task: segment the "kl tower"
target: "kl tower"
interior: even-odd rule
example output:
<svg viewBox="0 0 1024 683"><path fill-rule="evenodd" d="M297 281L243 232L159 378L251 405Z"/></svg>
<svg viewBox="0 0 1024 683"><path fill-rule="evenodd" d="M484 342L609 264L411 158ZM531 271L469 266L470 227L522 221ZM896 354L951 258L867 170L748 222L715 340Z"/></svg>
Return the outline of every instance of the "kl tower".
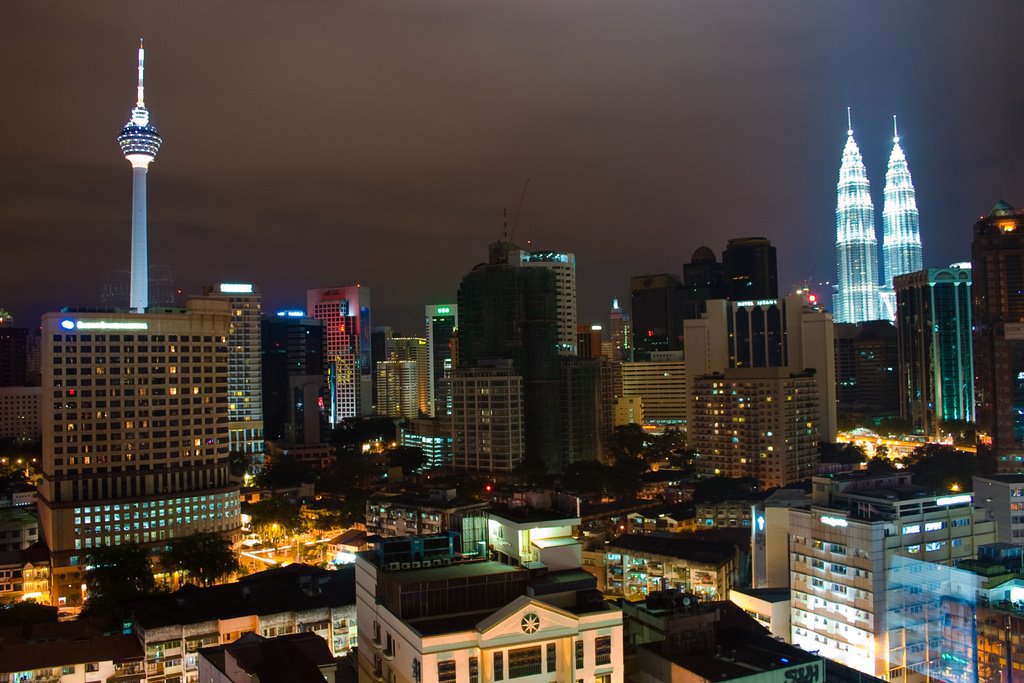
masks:
<svg viewBox="0 0 1024 683"><path fill-rule="evenodd" d="M140 314L149 306L148 285L147 204L146 181L149 164L153 161L163 141L150 120L149 113L145 106L143 81L144 69L144 51L141 41L138 53L138 81L136 106L132 109L130 119L117 138L123 154L132 166L133 182L132 211L132 233L130 279L130 308Z"/></svg>

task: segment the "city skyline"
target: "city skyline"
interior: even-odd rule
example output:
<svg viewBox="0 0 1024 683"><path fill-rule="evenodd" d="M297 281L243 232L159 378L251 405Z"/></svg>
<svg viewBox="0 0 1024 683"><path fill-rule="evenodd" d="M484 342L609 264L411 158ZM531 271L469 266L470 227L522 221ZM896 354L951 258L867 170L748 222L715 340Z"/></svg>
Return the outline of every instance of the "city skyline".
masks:
<svg viewBox="0 0 1024 683"><path fill-rule="evenodd" d="M95 305L112 271L128 266L129 190L122 163L108 146L123 118L124 93L137 76L125 57L143 35L152 56L148 76L162 131L174 139L149 190L151 261L170 263L186 295L213 281L252 281L264 290L268 309L300 304L306 288L360 282L375 289L376 320L419 335L423 304L453 299L459 277L476 263L482 247L502 234L502 209L515 212L524 178L532 178L516 236L524 248L570 251L577 255L580 322L604 321L611 298L625 299L630 275L679 271L698 245L722 249L726 237L763 235L779 247L781 289L799 280L834 280L832 194L837 112L850 103L858 114L858 139L872 175L884 165L889 142L888 117L895 110L908 130L929 267L966 260L972 222L1000 197L1015 202L1013 180L1022 133L1013 127L1013 107L973 108L1022 64L1008 40L1020 8L996 5L923 12L924 4L906 3L881 25L869 10L783 6L774 10L650 6L623 29L621 10L593 4L585 15L543 4L482 9L455 2L424 8L351 7L312 21L301 13L209 11L203 30L161 8L129 13L116 3L88 14L70 3L63 13L27 5L15 9L3 55L23 68L9 79L14 106L2 113L5 129L20 131L2 143L9 170L0 186L0 217L9 265L0 276L3 305L24 325L61 306ZM743 60L703 36L726 27L745 40ZM937 46L972 35L989 36L985 49L945 52ZM612 58L604 54L624 30L644 48ZM757 211L759 223L719 215L726 200L737 214ZM230 244L252 247L225 263L221 256ZM947 101L940 83L958 91L957 102Z"/></svg>

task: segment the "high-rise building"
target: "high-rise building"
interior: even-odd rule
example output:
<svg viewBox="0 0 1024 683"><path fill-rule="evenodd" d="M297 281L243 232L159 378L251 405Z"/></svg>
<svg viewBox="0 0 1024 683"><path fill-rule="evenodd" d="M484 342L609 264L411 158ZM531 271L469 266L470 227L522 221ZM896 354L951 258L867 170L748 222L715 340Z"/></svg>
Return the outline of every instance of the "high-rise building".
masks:
<svg viewBox="0 0 1024 683"><path fill-rule="evenodd" d="M522 387L526 458L534 465L557 471L562 468L558 432L560 420L559 405L559 385L558 322L556 311L556 275L550 268L521 268L505 254L517 249L505 241L491 245L491 262L476 267L463 278L459 288L458 371L482 365L492 359L511 359L516 374L521 377ZM458 432L454 436L458 445Z"/></svg>
<svg viewBox="0 0 1024 683"><path fill-rule="evenodd" d="M896 327L885 319L854 324L835 324L834 329L836 392L839 410L845 413L854 413L869 417L894 417L900 413L899 343Z"/></svg>
<svg viewBox="0 0 1024 683"><path fill-rule="evenodd" d="M558 351L560 355L576 355L577 304L576 299L576 270L575 255L571 253L544 251L532 252L514 248L509 253L509 264L532 268L543 268L555 273L555 301L557 324L557 337Z"/></svg>
<svg viewBox="0 0 1024 683"><path fill-rule="evenodd" d="M766 488L780 487L810 478L814 474L819 448L818 418L821 412L818 385L813 371L792 373L786 367L726 369L724 373L700 375L693 379L693 412L689 429L689 444L697 453L696 472L703 476L754 477Z"/></svg>
<svg viewBox="0 0 1024 683"><path fill-rule="evenodd" d="M683 286L678 276L667 274L635 276L631 277L631 314L633 338L633 360L648 360L653 351L674 351L682 349L683 329Z"/></svg>
<svg viewBox="0 0 1024 683"><path fill-rule="evenodd" d="M972 251L975 392L978 462L983 474L1024 473L1024 285L1024 212L1015 209L1005 202L999 201L990 213L975 224Z"/></svg>
<svg viewBox="0 0 1024 683"><path fill-rule="evenodd" d="M204 296L228 300L232 312L232 319L228 340L229 444L232 451L254 456L253 460L260 462L264 450L261 353L261 297L257 287L248 283L219 283L204 289Z"/></svg>
<svg viewBox="0 0 1024 683"><path fill-rule="evenodd" d="M229 476L228 405L228 337L232 318L230 306L223 300L192 298L186 310L141 314L68 311L43 315L43 386L56 397L43 402L43 478L39 490L40 527L51 553L58 596L72 603L81 598L79 573L92 549L135 542L151 548L196 531L236 532L240 527L238 486Z"/></svg>
<svg viewBox="0 0 1024 683"><path fill-rule="evenodd" d="M371 357L371 315L370 288L358 285L354 286L307 290L307 314L325 323L326 338L325 361L330 399L328 405L329 422L334 425L345 419L369 415L372 409L372 383L373 367Z"/></svg>
<svg viewBox="0 0 1024 683"><path fill-rule="evenodd" d="M953 421L974 422L974 380L971 305L971 264L955 264L948 268L923 270L896 276L894 281L897 306L896 328L899 346L899 367L900 414L903 419L912 421L915 429L932 436L939 436L941 423Z"/></svg>
<svg viewBox="0 0 1024 683"><path fill-rule="evenodd" d="M776 249L767 238L760 237L729 239L723 257L724 283L728 292L728 298L733 301L773 299L778 297L778 285Z"/></svg>
<svg viewBox="0 0 1024 683"><path fill-rule="evenodd" d="M142 313L149 305L148 284L147 187L146 179L149 164L153 162L162 144L162 139L150 121L150 115L145 106L143 81L144 67L144 50L141 43L138 52L138 78L136 106L132 110L129 122L122 130L117 138L122 152L133 168L131 273L130 280L130 307L137 312Z"/></svg>
<svg viewBox="0 0 1024 683"><path fill-rule="evenodd" d="M693 252L690 263L683 265L683 319L699 319L706 309L706 301L728 298L730 290L727 286L724 265L720 263L712 250L704 245Z"/></svg>
<svg viewBox="0 0 1024 683"><path fill-rule="evenodd" d="M526 453L524 382L508 359L488 365L458 368L451 380L452 406L452 464L457 468L487 472L510 473L523 462ZM558 448L557 439L553 445Z"/></svg>
<svg viewBox="0 0 1024 683"><path fill-rule="evenodd" d="M420 379L419 365L418 361L398 360L385 360L376 362L377 386L377 414L390 417L412 419L419 415Z"/></svg>
<svg viewBox="0 0 1024 683"><path fill-rule="evenodd" d="M458 323L458 306L454 304L434 304L425 306L426 330L429 359L428 414L433 417L450 414L450 395L441 385L443 379L450 379L453 365L453 358L451 345Z"/></svg>
<svg viewBox="0 0 1024 683"><path fill-rule="evenodd" d="M584 358L562 357L560 361L560 398L561 428L559 432L561 440L561 460L565 465L582 461L596 461L601 459L605 427L601 399L601 361L596 358ZM612 426L607 425L609 432Z"/></svg>
<svg viewBox="0 0 1024 683"><path fill-rule="evenodd" d="M755 368L787 368L792 375L812 368L818 389L818 412L816 424L821 441L833 441L836 433L835 349L832 317L802 294L790 294L784 298L734 302L719 300L707 302L707 311L702 319L685 321L686 341L687 396L693 396L693 380L703 375L723 373L728 369Z"/></svg>
<svg viewBox="0 0 1024 683"><path fill-rule="evenodd" d="M916 195L906 158L902 149L894 115L893 119L894 127L893 147L889 159L884 190L883 219L883 268L884 278L880 288L881 317L893 321L896 315L894 280L897 276L923 270L922 249L919 228L919 214L916 202Z"/></svg>
<svg viewBox="0 0 1024 683"><path fill-rule="evenodd" d="M630 360L632 353L632 328L630 315L619 306L619 302L616 297L612 303L609 319L610 340L615 351L613 360Z"/></svg>
<svg viewBox="0 0 1024 683"><path fill-rule="evenodd" d="M27 371L29 331L25 328L15 327L9 324L2 324L0 328L0 387L25 386L27 382Z"/></svg>
<svg viewBox="0 0 1024 683"><path fill-rule="evenodd" d="M869 183L861 154L853 136L852 119L849 123L837 188L836 229L837 269L837 287L834 305L835 322L852 323L879 319L879 308L877 244L874 222L874 208L870 195Z"/></svg>
<svg viewBox="0 0 1024 683"><path fill-rule="evenodd" d="M414 392L412 396L415 413L410 417L416 417L420 415L429 415L429 382L430 376L428 339L416 337L392 337L388 342L385 359L390 360L416 363L416 375Z"/></svg>
<svg viewBox="0 0 1024 683"><path fill-rule="evenodd" d="M304 310L283 310L262 320L262 375L265 438L269 441L286 441L297 444L312 445L322 443L328 423L327 418L329 397L325 364L325 325L323 321L306 317Z"/></svg>

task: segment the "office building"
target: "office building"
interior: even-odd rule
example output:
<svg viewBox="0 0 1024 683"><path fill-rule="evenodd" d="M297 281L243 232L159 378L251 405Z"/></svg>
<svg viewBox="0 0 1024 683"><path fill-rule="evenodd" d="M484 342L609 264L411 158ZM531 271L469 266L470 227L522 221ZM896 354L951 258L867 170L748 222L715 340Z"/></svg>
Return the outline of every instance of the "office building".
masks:
<svg viewBox="0 0 1024 683"><path fill-rule="evenodd" d="M677 351L682 349L683 331L683 285L677 275L665 274L634 276L631 279L631 320L633 339L633 361L649 360L651 352L662 351Z"/></svg>
<svg viewBox="0 0 1024 683"><path fill-rule="evenodd" d="M42 533L52 555L56 585L62 587L57 597L72 602L81 598L79 573L92 549L135 542L151 548L196 531L236 532L240 526L238 485L229 477L228 408L228 338L232 315L227 301L193 297L186 310L131 314L92 311L51 313L43 315L43 389L56 397L42 403L43 441L42 473L38 505Z"/></svg>
<svg viewBox="0 0 1024 683"><path fill-rule="evenodd" d="M619 301L616 297L612 302L609 318L609 333L614 352L611 360L631 360L632 350L632 327L630 314L619 306Z"/></svg>
<svg viewBox="0 0 1024 683"><path fill-rule="evenodd" d="M486 364L492 359L509 359L515 373L521 378L525 449L524 456L533 464L556 472L562 468L558 431L560 422L559 391L558 317L556 311L556 275L550 268L520 267L515 262L516 247L506 242L490 244L490 262L476 267L462 279L459 289L458 372ZM454 433L456 466L459 459L460 438L457 419ZM455 409L457 377L453 382L453 414ZM575 341L575 324L572 329Z"/></svg>
<svg viewBox="0 0 1024 683"><path fill-rule="evenodd" d="M561 426L559 434L561 442L561 461L564 465L584 461L598 461L602 459L605 433L613 428L605 422L607 416L602 408L600 383L601 379L601 360L564 356L560 360L560 402Z"/></svg>
<svg viewBox="0 0 1024 683"><path fill-rule="evenodd" d="M513 248L509 253L509 263L528 268L544 268L555 274L555 303L557 322L557 340L559 355L576 355L577 312L576 291L576 268L575 255L571 253L544 251L529 251Z"/></svg>
<svg viewBox="0 0 1024 683"><path fill-rule="evenodd" d="M31 387L12 386L8 387L0 387L0 439L14 439L21 442L40 441L42 433L40 410L41 387Z"/></svg>
<svg viewBox="0 0 1024 683"><path fill-rule="evenodd" d="M388 353L390 341L393 336L393 328L389 326L375 326L371 332L371 356L374 363L389 359ZM378 378L375 365L372 377L372 396L375 403L377 399ZM373 408L376 409L376 403Z"/></svg>
<svg viewBox="0 0 1024 683"><path fill-rule="evenodd" d="M229 446L231 451L244 454L257 463L262 461L264 435L261 354L261 295L254 285L246 283L219 283L204 289L204 297L226 299L231 307L232 318L228 339L228 392Z"/></svg>
<svg viewBox="0 0 1024 683"><path fill-rule="evenodd" d="M894 280L901 275L921 271L923 267L922 249L919 228L919 214L916 202L916 194L905 155L901 146L894 115L893 119L894 129L893 145L887 168L882 216L883 222L883 279L880 289L880 314L883 319L896 320L896 296Z"/></svg>
<svg viewBox="0 0 1024 683"><path fill-rule="evenodd" d="M819 438L823 441L834 441L836 432L835 342L831 315L812 304L805 294L789 294L785 298L748 301L708 301L706 314L701 319L685 321L686 337L687 396L693 396L695 378L732 369L783 368L796 375L812 369L817 387L819 411L815 420Z"/></svg>
<svg viewBox="0 0 1024 683"><path fill-rule="evenodd" d="M767 238L759 237L729 239L723 256L724 283L728 292L727 298L732 301L767 299L774 299L778 297L778 283L776 250Z"/></svg>
<svg viewBox="0 0 1024 683"><path fill-rule="evenodd" d="M860 671L892 681L916 680L900 663L905 641L889 630L890 595L886 581L899 556L945 565L974 556L980 545L994 541L994 523L985 519L985 512L972 506L972 495L930 491L911 485L909 473L873 475L862 473L813 478L813 502L809 508L791 508L789 517L792 605L792 643Z"/></svg>
<svg viewBox="0 0 1024 683"><path fill-rule="evenodd" d="M874 207L871 199L869 183L861 154L853 136L852 121L848 116L848 129L837 188L836 227L837 280L834 304L834 319L840 323L855 323L879 319L879 279L876 236L874 221Z"/></svg>
<svg viewBox="0 0 1024 683"><path fill-rule="evenodd" d="M597 359L603 357L602 348L602 327L598 325L589 326L581 325L577 329L577 355L582 359Z"/></svg>
<svg viewBox="0 0 1024 683"><path fill-rule="evenodd" d="M452 465L452 454L453 442L451 429L452 425L450 417L438 418L418 417L411 420L400 428L400 445L409 447L418 448L424 453L424 468L447 467Z"/></svg>
<svg viewBox="0 0 1024 683"><path fill-rule="evenodd" d="M328 378L328 418L331 425L336 425L345 419L369 415L372 410L372 384L373 366L371 358L371 307L370 288L358 285L346 287L307 290L307 316L324 321L326 342L325 349L325 368Z"/></svg>
<svg viewBox="0 0 1024 683"><path fill-rule="evenodd" d="M975 223L972 247L973 304L972 308L977 442L979 466L983 474L1024 473L1024 289L1019 284L1024 276L1024 213L1000 200L989 214Z"/></svg>
<svg viewBox="0 0 1024 683"><path fill-rule="evenodd" d="M0 387L7 387L24 386L28 384L28 372L27 370L29 329L16 327L6 323L0 326Z"/></svg>
<svg viewBox="0 0 1024 683"><path fill-rule="evenodd" d="M642 403L642 411L638 414L634 412L633 417L642 417L644 423L661 427L680 425L686 420L689 400L688 399L686 377L686 364L682 358L682 352L654 352L653 357L660 360L625 362L621 364L621 397L639 397Z"/></svg>
<svg viewBox="0 0 1024 683"><path fill-rule="evenodd" d="M148 237L147 232L147 176L149 164L153 162L162 144L162 138L150 121L150 116L144 102L144 50L140 43L138 54L138 78L136 106L132 110L128 124L121 131L117 139L123 154L132 166L133 172L130 290L130 306L136 313L142 313L149 305Z"/></svg>
<svg viewBox="0 0 1024 683"><path fill-rule="evenodd" d="M268 441L287 441L295 444L312 445L321 443L325 438L330 397L325 369L325 325L323 321L307 317L303 310L283 310L262 320L262 376L265 436Z"/></svg>
<svg viewBox="0 0 1024 683"><path fill-rule="evenodd" d="M523 379L512 366L511 360L489 366L459 368L451 380L452 406L452 463L455 468L509 474L523 462L526 452Z"/></svg>
<svg viewBox="0 0 1024 683"><path fill-rule="evenodd" d="M858 414L870 417L891 417L899 414L900 406L899 342L896 328L891 322L884 321L869 321L857 324L838 324L834 325L838 408L841 412Z"/></svg>
<svg viewBox="0 0 1024 683"><path fill-rule="evenodd" d="M434 304L426 306L425 311L429 367L428 404L428 415L432 417L443 415L450 415L450 395L442 389L442 380L450 379L453 366L452 341L458 326L458 306L454 304Z"/></svg>
<svg viewBox="0 0 1024 683"><path fill-rule="evenodd" d="M955 264L948 268L923 270L895 276L896 324L899 352L899 388L901 417L912 422L915 429L929 436L938 437L944 422L974 422L974 378L971 303L971 269L969 264Z"/></svg>
<svg viewBox="0 0 1024 683"><path fill-rule="evenodd" d="M397 360L377 361L377 399L376 403L378 415L399 418L412 419L420 415L420 365L417 361Z"/></svg>
<svg viewBox="0 0 1024 683"><path fill-rule="evenodd" d="M622 611L603 600L592 576L581 570L578 544L565 553L563 539L549 536L541 528L534 541L539 560L531 569L488 560L465 561L454 555L451 536L411 537L384 541L376 550L359 553L356 562L357 613L359 622L358 673L360 682L384 680L406 683L456 681L548 680L623 683ZM527 529L526 538L535 538Z"/></svg>
<svg viewBox="0 0 1024 683"><path fill-rule="evenodd" d="M729 298L729 289L726 283L726 277L723 264L718 261L714 252L706 246L700 246L693 254L689 263L684 264L682 283L683 319L698 319L706 312L706 301Z"/></svg>
<svg viewBox="0 0 1024 683"><path fill-rule="evenodd" d="M800 487L778 489L764 500L753 505L751 511L751 553L752 587L757 588L769 588L788 587L790 582L789 541L789 512L791 508L811 505L811 496Z"/></svg>
<svg viewBox="0 0 1024 683"><path fill-rule="evenodd" d="M813 372L793 373L785 368L743 368L696 376L693 383L693 409L688 431L690 447L696 451L696 470L701 476L754 477L766 488L782 486L808 479L815 471L820 439L817 421L821 411L817 379Z"/></svg>
<svg viewBox="0 0 1024 683"><path fill-rule="evenodd" d="M974 476L973 485L976 504L984 508L989 519L995 523L996 541L1002 543L1024 545L1024 474L1007 474L1003 475Z"/></svg>

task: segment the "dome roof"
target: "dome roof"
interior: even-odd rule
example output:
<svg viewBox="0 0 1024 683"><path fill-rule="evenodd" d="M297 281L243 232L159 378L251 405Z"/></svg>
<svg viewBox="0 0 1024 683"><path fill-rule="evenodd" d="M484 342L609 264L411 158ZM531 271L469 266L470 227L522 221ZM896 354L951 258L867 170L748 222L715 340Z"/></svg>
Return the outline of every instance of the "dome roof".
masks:
<svg viewBox="0 0 1024 683"><path fill-rule="evenodd" d="M705 246L701 246L692 254L691 263L712 263L717 261L716 257L713 251L709 248Z"/></svg>

